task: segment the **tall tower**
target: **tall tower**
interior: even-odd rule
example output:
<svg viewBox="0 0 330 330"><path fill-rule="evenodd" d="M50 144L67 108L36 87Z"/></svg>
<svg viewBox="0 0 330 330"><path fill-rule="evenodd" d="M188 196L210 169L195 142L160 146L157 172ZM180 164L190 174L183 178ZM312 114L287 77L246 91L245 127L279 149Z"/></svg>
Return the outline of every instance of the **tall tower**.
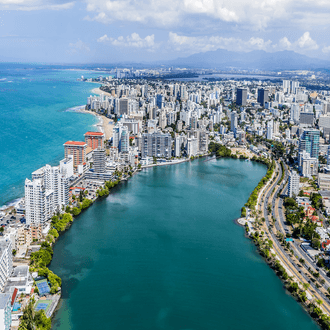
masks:
<svg viewBox="0 0 330 330"><path fill-rule="evenodd" d="M237 88L237 92L236 103L237 105L246 106L247 102L247 89L239 88L238 90Z"/></svg>
<svg viewBox="0 0 330 330"><path fill-rule="evenodd" d="M309 153L311 158L317 158L318 160L319 152L319 145L320 133L318 130L312 129L307 129L309 130L304 130L304 131L300 138L299 143L299 152L305 151Z"/></svg>
<svg viewBox="0 0 330 330"><path fill-rule="evenodd" d="M263 89L258 89L258 97L257 102L260 103L261 106L264 107L266 102L268 102L268 93L269 91L265 89L261 88Z"/></svg>

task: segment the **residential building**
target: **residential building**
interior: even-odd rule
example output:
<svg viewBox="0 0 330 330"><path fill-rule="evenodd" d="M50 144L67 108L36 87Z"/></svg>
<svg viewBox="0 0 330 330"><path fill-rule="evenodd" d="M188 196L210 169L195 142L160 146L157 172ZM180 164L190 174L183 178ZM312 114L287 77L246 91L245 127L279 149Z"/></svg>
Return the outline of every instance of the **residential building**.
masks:
<svg viewBox="0 0 330 330"><path fill-rule="evenodd" d="M187 141L187 154L189 157L194 156L196 156L198 152L198 139L196 138L188 138Z"/></svg>
<svg viewBox="0 0 330 330"><path fill-rule="evenodd" d="M299 174L295 171L291 171L288 182L288 196L291 197L298 196L299 192L299 188L300 178Z"/></svg>
<svg viewBox="0 0 330 330"><path fill-rule="evenodd" d="M120 121L119 123L115 124L117 125L113 128L113 147L118 148L119 151L122 152L127 152L129 147L129 136L128 127L123 125Z"/></svg>
<svg viewBox="0 0 330 330"><path fill-rule="evenodd" d="M4 239L0 239L0 291L3 291L8 279L12 273L13 267L13 266L12 244L10 238L2 238Z"/></svg>
<svg viewBox="0 0 330 330"><path fill-rule="evenodd" d="M247 89L243 88L238 88L237 91L236 101L236 105L245 106L247 105Z"/></svg>
<svg viewBox="0 0 330 330"><path fill-rule="evenodd" d="M95 149L99 148L97 147L103 148L104 146L104 133L100 132L87 132L84 134L85 138L85 142L87 146L94 150Z"/></svg>
<svg viewBox="0 0 330 330"><path fill-rule="evenodd" d="M257 102L263 107L265 107L265 103L269 101L268 100L269 96L268 95L269 91L265 89L261 88L262 89L258 89L258 95Z"/></svg>
<svg viewBox="0 0 330 330"><path fill-rule="evenodd" d="M69 154L73 156L73 166L76 167L85 163L86 161L86 149L87 145L85 142L73 141L69 141L64 144L65 152L65 158L68 158Z"/></svg>
<svg viewBox="0 0 330 330"><path fill-rule="evenodd" d="M310 178L313 176L318 174L318 158L310 157L310 154L304 150L303 151L298 153L298 161L299 171L302 176Z"/></svg>
<svg viewBox="0 0 330 330"><path fill-rule="evenodd" d="M100 173L104 173L105 171L105 166L106 158L105 149L99 147L93 151L93 167L95 172Z"/></svg>
<svg viewBox="0 0 330 330"><path fill-rule="evenodd" d="M172 139L170 134L166 133L167 134L164 134L157 132L155 133L148 133L142 134L142 141L141 146L142 144L141 154L142 158L144 158L148 156L151 157L162 157L169 158L171 157L171 153Z"/></svg>
<svg viewBox="0 0 330 330"><path fill-rule="evenodd" d="M236 130L238 125L237 119L237 115L236 111L233 111L231 114L231 131L235 133Z"/></svg>
<svg viewBox="0 0 330 330"><path fill-rule="evenodd" d="M330 190L330 174L328 174L318 173L318 185L320 190Z"/></svg>
<svg viewBox="0 0 330 330"><path fill-rule="evenodd" d="M309 153L311 158L318 158L319 156L319 144L320 134L319 130L313 129L305 129L300 137L299 144L299 152L305 151Z"/></svg>
<svg viewBox="0 0 330 330"><path fill-rule="evenodd" d="M314 124L314 113L312 112L301 112L299 121L300 125L308 126L312 127Z"/></svg>
<svg viewBox="0 0 330 330"><path fill-rule="evenodd" d="M11 328L11 294L9 293L0 293L0 330L10 330Z"/></svg>

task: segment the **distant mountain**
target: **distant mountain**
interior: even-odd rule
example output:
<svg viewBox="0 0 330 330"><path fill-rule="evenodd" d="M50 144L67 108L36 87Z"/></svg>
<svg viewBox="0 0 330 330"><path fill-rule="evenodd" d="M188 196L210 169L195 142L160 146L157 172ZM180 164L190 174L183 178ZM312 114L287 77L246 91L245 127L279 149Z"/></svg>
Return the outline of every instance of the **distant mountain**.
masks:
<svg viewBox="0 0 330 330"><path fill-rule="evenodd" d="M321 68L330 68L330 61L323 60L312 58L290 51L282 51L271 53L263 51L240 52L236 52L219 49L218 50L194 54L185 58L180 58L162 63L168 65L173 65L184 66L194 68L211 68L226 69L230 68L239 69L249 69L272 70L314 69Z"/></svg>

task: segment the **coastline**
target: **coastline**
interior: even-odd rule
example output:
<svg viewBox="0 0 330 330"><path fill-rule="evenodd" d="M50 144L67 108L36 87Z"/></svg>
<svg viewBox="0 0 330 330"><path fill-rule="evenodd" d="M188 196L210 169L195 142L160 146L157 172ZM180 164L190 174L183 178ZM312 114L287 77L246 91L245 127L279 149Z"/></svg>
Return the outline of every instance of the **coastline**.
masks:
<svg viewBox="0 0 330 330"><path fill-rule="evenodd" d="M102 91L100 88L100 87L96 88L95 88L91 90L92 93L100 95L103 94L108 96L112 96L110 93Z"/></svg>
<svg viewBox="0 0 330 330"><path fill-rule="evenodd" d="M79 107L72 108L67 111L69 111L79 113L83 113L92 115L96 117L97 117L98 121L94 126L96 126L98 130L99 131L105 134L105 140L110 140L108 139L112 138L114 125L112 120L103 115L98 114L92 111L88 110L85 109L85 106L77 106Z"/></svg>

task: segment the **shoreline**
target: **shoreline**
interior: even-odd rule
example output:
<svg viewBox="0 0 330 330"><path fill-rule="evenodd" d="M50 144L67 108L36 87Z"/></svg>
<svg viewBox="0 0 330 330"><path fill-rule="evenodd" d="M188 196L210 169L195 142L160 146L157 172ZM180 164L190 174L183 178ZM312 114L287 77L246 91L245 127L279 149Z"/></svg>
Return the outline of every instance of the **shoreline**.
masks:
<svg viewBox="0 0 330 330"><path fill-rule="evenodd" d="M103 94L108 96L112 96L110 93L102 91L100 88L102 86L95 88L91 90L92 93L100 95Z"/></svg>
<svg viewBox="0 0 330 330"><path fill-rule="evenodd" d="M98 114L92 111L88 110L85 109L85 106L77 106L77 107L69 109L67 110L71 112L89 114L95 116L98 120L99 121L95 124L93 126L97 127L98 131L104 133L105 135L105 140L109 140L112 136L113 134L112 130L114 126L114 124L112 120L103 115Z"/></svg>

